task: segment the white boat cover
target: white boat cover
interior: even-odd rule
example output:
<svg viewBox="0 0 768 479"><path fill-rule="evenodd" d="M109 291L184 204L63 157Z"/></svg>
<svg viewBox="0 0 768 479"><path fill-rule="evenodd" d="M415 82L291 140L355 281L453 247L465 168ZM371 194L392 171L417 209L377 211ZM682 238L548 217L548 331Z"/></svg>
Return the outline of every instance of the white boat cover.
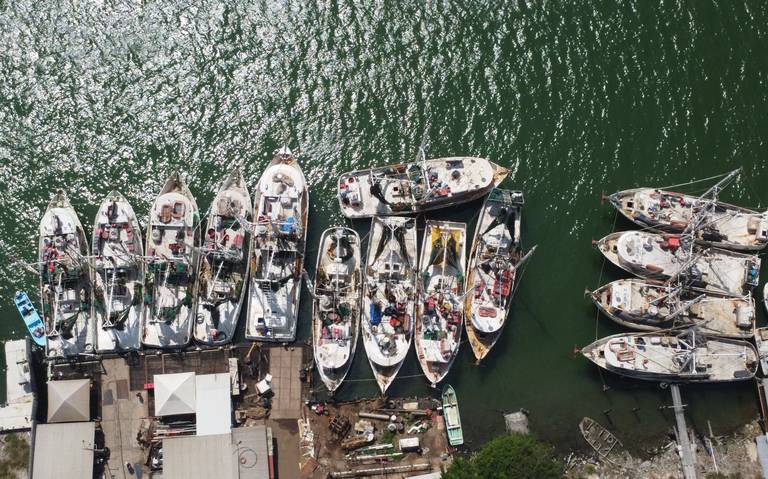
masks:
<svg viewBox="0 0 768 479"><path fill-rule="evenodd" d="M90 380L86 379L78 379L76 380L67 380L51 381L47 383L48 399L48 410L47 423L74 422L86 422L90 420Z"/></svg>
<svg viewBox="0 0 768 479"><path fill-rule="evenodd" d="M192 414L196 412L196 400L195 373L191 372L185 373L154 375L155 407L155 416L163 416L183 414Z"/></svg>

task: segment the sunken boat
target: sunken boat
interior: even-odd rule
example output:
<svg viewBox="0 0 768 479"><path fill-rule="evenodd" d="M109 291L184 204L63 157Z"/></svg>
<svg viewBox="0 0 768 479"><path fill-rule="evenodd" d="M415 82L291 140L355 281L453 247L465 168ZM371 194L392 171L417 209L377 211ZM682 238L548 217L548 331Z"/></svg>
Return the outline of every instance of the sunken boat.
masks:
<svg viewBox="0 0 768 479"><path fill-rule="evenodd" d="M425 160L421 152L421 158L414 162L354 171L342 174L338 182L338 198L341 210L345 216L352 219L379 216L413 214L454 205L480 198L499 185L508 174L508 170L484 158L472 157L453 157Z"/></svg>
<svg viewBox="0 0 768 479"><path fill-rule="evenodd" d="M298 161L286 146L279 150L260 178L254 200L255 211L251 245L250 286L248 294L248 305L246 337L251 340L286 343L295 341L296 334L301 286L301 277L305 256L305 246L308 218L309 195L306 181Z"/></svg>
<svg viewBox="0 0 768 479"><path fill-rule="evenodd" d="M199 211L195 200L179 173L175 173L168 180L150 209L145 251L147 256L142 342L143 346L167 349L182 349L190 343L197 312L196 305L200 244Z"/></svg>
<svg viewBox="0 0 768 479"><path fill-rule="evenodd" d="M637 379L667 382L726 382L747 380L754 377L758 364L758 353L754 346L747 341L701 335L692 329L674 333L638 333L618 334L600 339L582 349L582 354L600 367L618 374Z"/></svg>
<svg viewBox="0 0 768 479"><path fill-rule="evenodd" d="M720 190L742 171L736 169L699 197L666 190L646 187L620 191L609 196L609 201L623 216L640 226L670 233L681 233L692 230L696 241L710 246L743 251L760 251L768 244L768 212L759 212L718 201L717 196Z"/></svg>
<svg viewBox="0 0 768 479"><path fill-rule="evenodd" d="M597 246L606 258L619 267L642 278L657 279L685 279L692 289L738 296L746 295L757 285L761 260L758 256L721 249L705 247L694 243L686 236L654 233L645 231L624 231L610 234L597 242Z"/></svg>
<svg viewBox="0 0 768 479"><path fill-rule="evenodd" d="M96 321L96 344L98 352L131 351L140 349L141 322L143 302L144 260L141 228L133 209L126 199L118 191L112 191L106 197L99 208L94 221L92 244L92 270L94 293L94 300L92 304L92 314Z"/></svg>
<svg viewBox="0 0 768 479"><path fill-rule="evenodd" d="M415 326L415 348L419 362L428 381L433 388L447 375L457 355L461 339L464 312L463 303L465 273L464 268L466 253L466 224L431 220L426 222L419 271L422 282L417 310L417 320Z"/></svg>
<svg viewBox="0 0 768 479"><path fill-rule="evenodd" d="M40 290L47 341L46 355L51 358L70 358L81 354L94 352L94 327L91 315L92 292L88 242L81 223L75 211L64 192L60 190L53 197L41 220L39 228L39 246Z"/></svg>
<svg viewBox="0 0 768 479"><path fill-rule="evenodd" d="M371 226L365 272L362 329L363 343L375 378L383 395L396 377L410 348L413 335L418 286L417 281L417 237L416 220L412 218L394 217L374 217Z"/></svg>
<svg viewBox="0 0 768 479"><path fill-rule="evenodd" d="M609 430L605 428L596 421L588 417L584 417L579 424L579 429L586 442L601 456L606 456L612 452L615 448L622 448L622 443Z"/></svg>
<svg viewBox="0 0 768 479"><path fill-rule="evenodd" d="M634 330L649 331L696 326L701 334L744 339L752 337L756 314L754 301L751 296L737 297L708 293L697 292L680 286L672 286L657 282L639 279L621 279L605 285L590 293L590 297L600 311L617 323Z"/></svg>
<svg viewBox="0 0 768 479"><path fill-rule="evenodd" d="M213 200L207 220L201 251L197 305L197 312L194 328L194 337L197 342L208 345L219 345L231 342L234 336L245 296L250 262L248 252L250 237L247 230L252 212L252 202L242 172L237 168L225 178Z"/></svg>
<svg viewBox="0 0 768 479"><path fill-rule="evenodd" d="M360 237L353 229L338 227L326 229L321 236L313 292L312 322L314 358L319 375L329 392L333 394L343 381L349 371L356 348L360 323L361 267Z"/></svg>
<svg viewBox="0 0 768 479"><path fill-rule="evenodd" d="M523 258L521 243L521 217L523 202L523 192L494 189L490 193L481 210L476 230L469 262L467 269L466 290L471 291L464 299L465 325L471 348L478 362L487 355L500 336L511 306L517 269Z"/></svg>

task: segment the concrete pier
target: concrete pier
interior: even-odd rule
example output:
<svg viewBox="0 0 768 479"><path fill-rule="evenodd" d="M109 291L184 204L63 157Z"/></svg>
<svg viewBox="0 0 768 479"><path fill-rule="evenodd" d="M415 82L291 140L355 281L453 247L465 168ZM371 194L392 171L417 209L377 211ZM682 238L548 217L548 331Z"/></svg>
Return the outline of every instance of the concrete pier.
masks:
<svg viewBox="0 0 768 479"><path fill-rule="evenodd" d="M678 384L671 384L670 388L673 400L673 408L675 412L676 422L676 433L680 450L680 456L682 461L683 475L685 479L696 479L696 460L692 449L684 414L684 409Z"/></svg>

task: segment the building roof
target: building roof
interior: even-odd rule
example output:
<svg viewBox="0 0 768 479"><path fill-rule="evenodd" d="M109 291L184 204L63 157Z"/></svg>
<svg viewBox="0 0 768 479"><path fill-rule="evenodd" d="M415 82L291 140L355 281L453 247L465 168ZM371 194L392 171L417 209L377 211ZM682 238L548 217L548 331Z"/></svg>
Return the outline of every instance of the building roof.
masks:
<svg viewBox="0 0 768 479"><path fill-rule="evenodd" d="M192 477L212 477L218 479L269 479L269 471L266 428L262 426L235 428L228 434L168 438L163 440L163 479L188 479Z"/></svg>
<svg viewBox="0 0 768 479"><path fill-rule="evenodd" d="M75 380L66 380L50 381L47 383L48 397L48 414L47 423L72 422L86 422L90 420L90 380L86 379L77 379Z"/></svg>
<svg viewBox="0 0 768 479"><path fill-rule="evenodd" d="M72 423L50 424L41 424L37 426L34 438L34 454L32 466L32 479L79 479L92 477L94 465L93 455L95 432L95 422L73 422Z"/></svg>
<svg viewBox="0 0 768 479"><path fill-rule="evenodd" d="M184 414L192 414L196 412L195 372L186 372L186 373L154 375L154 380L155 404L155 416L161 416Z"/></svg>
<svg viewBox="0 0 768 479"><path fill-rule="evenodd" d="M229 434L231 427L232 413L231 400L230 377L228 373L197 375L195 379L196 393L196 432L197 436L223 434Z"/></svg>

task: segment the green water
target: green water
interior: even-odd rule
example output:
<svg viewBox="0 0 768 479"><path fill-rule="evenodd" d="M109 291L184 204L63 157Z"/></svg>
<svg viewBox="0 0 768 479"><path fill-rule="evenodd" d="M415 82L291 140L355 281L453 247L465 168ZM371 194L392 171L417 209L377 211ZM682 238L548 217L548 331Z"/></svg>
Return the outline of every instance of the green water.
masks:
<svg viewBox="0 0 768 479"><path fill-rule="evenodd" d="M540 246L524 275L507 328L489 359L477 368L464 346L448 379L458 390L466 436L473 446L504 429L500 411L528 408L535 433L564 447L580 445L576 424L585 414L608 424L603 411L608 409L619 436L634 447L660 442L673 420L669 413L656 408L670 397L656 386L604 376L611 388L605 393L597 369L573 354L573 348L620 329L597 315L582 291L621 276L594 251L589 242L611 231L616 214L600 201L600 193L638 185L670 185L744 166L745 177L724 196L746 206L764 205L768 122L768 2L498 2L494 1L306 2L234 2L229 5L194 0L42 3L35 0L0 1L0 229L3 241L29 262L36 257L36 227L53 188L65 188L87 226L91 223L97 203L113 187L123 191L142 217L170 171L185 170L203 211L226 170L240 162L253 186L275 148L285 143L300 153L312 198L308 264L314 264L314 248L324 227L344 223L334 196L335 178L344 170L411 159L425 129L431 155L482 155L512 169L506 185L526 192L524 242ZM709 418L717 434L727 432L756 416L754 385L685 388L683 393L696 427L703 428ZM20 338L24 331L10 300L15 289L36 290L36 279L4 260L0 266L0 338ZM392 395L428 392L423 379L397 380ZM343 386L341 397L376 394L375 383L360 381ZM479 202L428 217L470 220ZM350 379L372 377L360 346ZM308 297L304 296L300 337L309 336ZM400 375L419 373L412 354ZM354 224L364 234L367 223Z"/></svg>

